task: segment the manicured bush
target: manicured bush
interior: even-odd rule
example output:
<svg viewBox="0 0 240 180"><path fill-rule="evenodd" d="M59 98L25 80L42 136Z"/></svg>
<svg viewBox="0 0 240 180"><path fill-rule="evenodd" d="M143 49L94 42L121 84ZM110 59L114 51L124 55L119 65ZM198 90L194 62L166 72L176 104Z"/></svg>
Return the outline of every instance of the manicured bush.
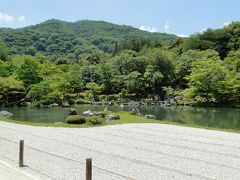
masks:
<svg viewBox="0 0 240 180"><path fill-rule="evenodd" d="M90 116L92 117L87 117L86 119L89 124L95 125L104 124L106 121L106 119L102 117L98 116Z"/></svg>
<svg viewBox="0 0 240 180"><path fill-rule="evenodd" d="M66 118L66 122L69 124L82 124L86 123L86 118L80 115L70 115Z"/></svg>

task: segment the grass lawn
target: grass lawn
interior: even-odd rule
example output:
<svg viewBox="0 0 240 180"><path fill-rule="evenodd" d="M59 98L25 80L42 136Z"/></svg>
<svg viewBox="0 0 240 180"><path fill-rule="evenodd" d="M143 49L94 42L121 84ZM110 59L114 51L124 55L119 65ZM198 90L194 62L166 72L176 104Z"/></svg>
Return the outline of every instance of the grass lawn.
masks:
<svg viewBox="0 0 240 180"><path fill-rule="evenodd" d="M216 130L229 132L240 133L240 130L223 129L219 128L208 127L191 124L183 124L169 121L165 121L153 119L146 119L145 117L141 116L139 116L131 115L130 112L119 112L117 113L112 113L120 116L120 120L107 121L107 122L101 125L83 124L77 125L64 123L60 124L48 123L26 122L19 121L11 119L0 117L0 121L10 122L13 123L26 125L39 126L58 127L78 128L83 128L96 127L110 125L122 124L137 123L149 123L168 124L172 125L185 126L190 127L207 129L212 130Z"/></svg>

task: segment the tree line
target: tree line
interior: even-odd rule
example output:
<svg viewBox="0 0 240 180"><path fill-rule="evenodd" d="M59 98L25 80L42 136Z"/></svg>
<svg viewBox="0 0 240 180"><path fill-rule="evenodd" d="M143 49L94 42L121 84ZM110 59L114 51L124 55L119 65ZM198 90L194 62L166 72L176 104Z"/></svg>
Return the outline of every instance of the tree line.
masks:
<svg viewBox="0 0 240 180"><path fill-rule="evenodd" d="M50 57L57 53L52 49L47 53L39 51L34 53L12 53L12 49L7 46L5 42L0 44L0 102L7 104L16 104L22 100L27 101L31 101L37 105L44 104L49 104L71 99L77 99L101 101L108 96L114 96L116 100L122 100L127 98L142 99L152 98L157 95L163 100L167 99L171 99L180 104L239 104L240 94L240 33L240 23L234 22L228 26L217 30L209 30L192 36L188 38L176 38L172 39L167 43L160 42L154 38L147 38L144 36L132 36L113 42L111 51L107 52L96 49L90 52L84 52L79 60L59 58L54 60ZM73 43L73 40L68 40L58 48L65 50L72 46L68 43ZM79 51L85 49L80 46ZM53 37L51 41L57 40Z"/></svg>

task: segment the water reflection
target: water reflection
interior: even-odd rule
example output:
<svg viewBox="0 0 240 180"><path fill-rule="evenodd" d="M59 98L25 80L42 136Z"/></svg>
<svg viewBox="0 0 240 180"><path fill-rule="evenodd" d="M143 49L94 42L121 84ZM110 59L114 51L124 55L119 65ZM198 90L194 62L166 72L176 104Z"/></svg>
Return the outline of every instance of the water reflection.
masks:
<svg viewBox="0 0 240 180"><path fill-rule="evenodd" d="M174 122L188 124L200 125L210 127L216 127L220 128L229 129L240 130L240 109L226 108L210 108L188 107L165 107L165 108L157 106L138 106L137 108L139 109L142 115L148 114L152 114L156 116L161 120L169 121ZM64 121L68 113L69 108L63 108L58 107L54 108L40 109L32 108L1 108L1 110L6 110L13 113L14 115L13 119L21 121L46 122L55 122ZM80 115L84 111L89 110L102 111L107 107L105 106L80 105L78 106L74 106L77 110ZM107 106L108 110L115 112L120 111L130 111L135 107L131 106Z"/></svg>

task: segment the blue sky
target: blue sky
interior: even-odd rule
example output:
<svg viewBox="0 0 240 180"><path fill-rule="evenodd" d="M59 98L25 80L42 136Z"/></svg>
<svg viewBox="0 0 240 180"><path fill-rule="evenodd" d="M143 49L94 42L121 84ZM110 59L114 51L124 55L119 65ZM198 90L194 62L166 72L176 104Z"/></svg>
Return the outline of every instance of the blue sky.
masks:
<svg viewBox="0 0 240 180"><path fill-rule="evenodd" d="M189 35L201 31L206 28L219 28L232 21L240 21L240 0L167 0L0 0L0 27L11 27L13 28L22 27L35 24L54 18L69 21L75 21L84 19L97 20L102 20L118 24L130 25L144 30L162 32L166 32L178 35Z"/></svg>

